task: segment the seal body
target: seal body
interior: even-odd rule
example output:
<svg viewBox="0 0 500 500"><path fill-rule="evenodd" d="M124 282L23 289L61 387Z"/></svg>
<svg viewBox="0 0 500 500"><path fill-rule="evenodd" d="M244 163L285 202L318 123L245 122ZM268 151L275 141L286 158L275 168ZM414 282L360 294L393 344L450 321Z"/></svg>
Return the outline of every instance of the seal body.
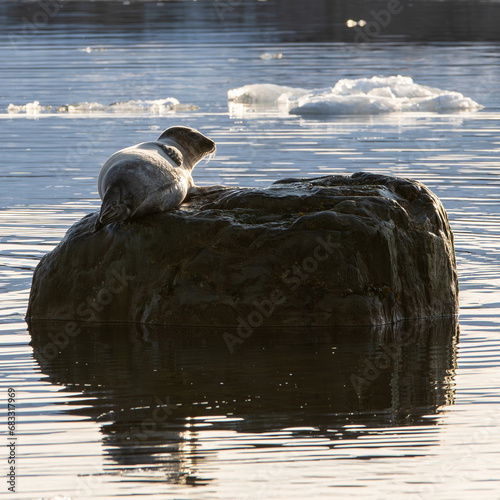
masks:
<svg viewBox="0 0 500 500"><path fill-rule="evenodd" d="M192 169L203 157L214 152L216 147L214 142L196 130L188 127L176 126L165 130L156 141L142 143L121 150L112 155L102 166L98 179L98 189L102 204L100 212L95 224L95 231L113 222L118 222L131 218L136 218L149 214L172 210L182 203L190 191L196 190L191 174Z"/></svg>

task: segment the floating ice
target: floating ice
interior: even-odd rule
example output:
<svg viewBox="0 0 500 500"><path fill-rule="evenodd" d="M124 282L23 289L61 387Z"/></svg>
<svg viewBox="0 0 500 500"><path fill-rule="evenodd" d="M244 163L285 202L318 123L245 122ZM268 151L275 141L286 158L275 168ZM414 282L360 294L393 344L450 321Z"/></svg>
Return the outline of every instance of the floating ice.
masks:
<svg viewBox="0 0 500 500"><path fill-rule="evenodd" d="M438 89L414 83L411 77L397 76L339 80L333 88L313 91L299 98L296 106L289 110L291 114L305 115L312 114L373 114L393 112L411 112L474 111L483 108L478 103L458 92Z"/></svg>
<svg viewBox="0 0 500 500"><path fill-rule="evenodd" d="M113 103L106 105L96 102L84 102L73 104L62 105L57 107L53 106L43 106L37 101L23 105L18 105L10 104L7 109L8 113L13 114L25 113L30 115L46 112L57 111L58 113L79 114L106 113L131 114L139 114L144 113L161 114L174 111L187 111L198 110L197 106L190 104L182 104L176 99L172 97L155 100L133 100Z"/></svg>
<svg viewBox="0 0 500 500"><path fill-rule="evenodd" d="M271 53L267 52L262 54L258 57L263 60L280 59L283 57L282 53Z"/></svg>
<svg viewBox="0 0 500 500"><path fill-rule="evenodd" d="M78 48L77 50L81 52L91 53L94 52L104 52L105 50L105 48L101 47L94 47L88 46L84 48Z"/></svg>
<svg viewBox="0 0 500 500"><path fill-rule="evenodd" d="M167 99L154 100L150 101L134 100L113 103L108 105L104 105L96 102L91 103L85 102L61 106L57 108L57 112L76 113L109 112L133 114L147 112L158 114L176 109L180 104L178 100L174 98L165 98Z"/></svg>
<svg viewBox="0 0 500 500"><path fill-rule="evenodd" d="M34 115L46 111L50 111L51 107L49 106L41 106L39 101L34 101L23 105L19 105L9 104L7 111L12 114L19 113L25 113L29 115Z"/></svg>
<svg viewBox="0 0 500 500"><path fill-rule="evenodd" d="M284 103L308 93L309 91L305 89L288 87L272 84L251 84L245 86L233 89L228 91L228 100L232 102L244 104L257 104L276 105L280 103Z"/></svg>
<svg viewBox="0 0 500 500"><path fill-rule="evenodd" d="M374 114L398 112L414 112L475 111L484 107L459 92L438 89L415 83L411 77L398 76L338 80L334 87L309 91L303 89L267 84L248 85L228 91L228 101L248 104L273 105L285 105L291 114L304 115L351 114Z"/></svg>
<svg viewBox="0 0 500 500"><path fill-rule="evenodd" d="M364 27L367 23L365 20L361 19L359 21L355 21L355 20L350 19L346 21L346 26L350 28L356 27L357 26Z"/></svg>

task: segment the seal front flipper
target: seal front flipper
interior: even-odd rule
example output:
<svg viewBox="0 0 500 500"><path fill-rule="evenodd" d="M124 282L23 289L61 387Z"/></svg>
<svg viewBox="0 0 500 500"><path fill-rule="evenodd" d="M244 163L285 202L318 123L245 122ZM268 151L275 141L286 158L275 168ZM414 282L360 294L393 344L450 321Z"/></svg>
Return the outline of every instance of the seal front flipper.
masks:
<svg viewBox="0 0 500 500"><path fill-rule="evenodd" d="M125 200L121 201L120 190L116 187L115 187L108 190L105 195L98 218L96 220L94 228L94 232L98 231L103 227L113 222L120 222L130 217L132 211Z"/></svg>
<svg viewBox="0 0 500 500"><path fill-rule="evenodd" d="M236 187L228 186L217 185L209 186L200 186L192 185L189 189L184 201L189 201L193 198L204 196L207 197L212 198L220 194L225 191L233 189L237 189Z"/></svg>

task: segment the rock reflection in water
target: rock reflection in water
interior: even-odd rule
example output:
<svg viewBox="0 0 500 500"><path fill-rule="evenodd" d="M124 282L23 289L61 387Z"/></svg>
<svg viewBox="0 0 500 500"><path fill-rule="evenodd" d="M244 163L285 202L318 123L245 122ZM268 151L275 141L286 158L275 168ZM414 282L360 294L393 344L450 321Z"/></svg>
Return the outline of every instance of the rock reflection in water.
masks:
<svg viewBox="0 0 500 500"><path fill-rule="evenodd" d="M332 449L345 438L354 439L364 428L345 427L355 424L373 428L406 425L430 425L438 407L453 403L453 380L456 364L455 348L459 329L454 319L374 328L298 329L257 330L231 353L223 338L221 330L196 328L171 328L124 324L117 325L58 323L35 323L30 326L35 358L51 383L82 393L88 398L87 406L72 409L69 400L68 413L89 417L100 424L104 446L115 468L135 466L163 468L169 482L199 481L189 475L194 463L209 459L197 444L197 433L205 423L208 430L229 430L248 433L276 432L286 428L295 428L289 437L305 434L330 439Z"/></svg>

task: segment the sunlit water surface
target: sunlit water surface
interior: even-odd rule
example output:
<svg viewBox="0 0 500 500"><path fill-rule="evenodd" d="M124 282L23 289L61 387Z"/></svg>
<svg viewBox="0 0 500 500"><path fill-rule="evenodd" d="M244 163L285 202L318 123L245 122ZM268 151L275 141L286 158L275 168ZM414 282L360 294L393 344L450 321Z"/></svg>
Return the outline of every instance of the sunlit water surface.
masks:
<svg viewBox="0 0 500 500"><path fill-rule="evenodd" d="M17 391L18 471L18 498L51 498L61 494L77 498L106 498L133 494L161 498L426 498L499 498L500 486L500 159L500 51L487 43L420 44L376 43L369 44L266 42L266 36L247 36L214 17L212 31L189 32L188 28L129 37L125 30L87 31L74 23L43 30L12 45L5 30L2 35L0 113L1 146L0 189L1 384L4 397L9 387ZM351 173L363 170L422 180L442 199L454 230L461 292L460 338L452 325L411 325L371 332L328 331L255 334L231 354L218 332L169 331L142 327L88 329L53 360L43 359L38 348L48 331L28 333L24 320L32 274L40 258L53 248L73 223L99 207L96 180L101 163L117 149L154 138L172 124L191 125L217 141L217 157L195 169L197 183L261 187L283 177ZM308 88L332 86L339 78L409 75L418 83L461 92L486 106L482 111L466 114L401 114L304 119L272 109L228 108L226 91L241 85L266 82ZM8 105L35 102L52 107L85 102L111 103L169 98L199 107L190 111L134 112L7 114ZM388 361L378 373L364 372L379 359ZM352 374L365 379L362 389L356 388ZM280 59L261 59L263 53L282 54ZM415 341L401 341L410 331Z"/></svg>

